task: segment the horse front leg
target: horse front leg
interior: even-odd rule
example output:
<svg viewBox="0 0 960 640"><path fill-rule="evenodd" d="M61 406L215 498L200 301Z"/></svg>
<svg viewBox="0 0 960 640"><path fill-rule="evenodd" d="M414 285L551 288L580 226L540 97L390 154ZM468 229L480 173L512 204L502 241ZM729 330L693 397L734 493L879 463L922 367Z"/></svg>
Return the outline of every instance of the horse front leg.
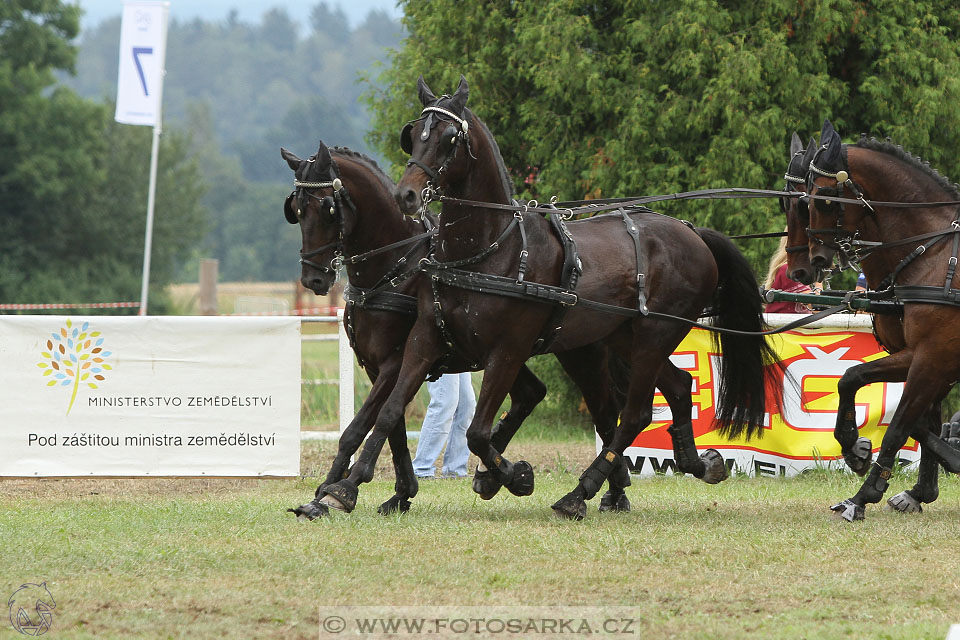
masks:
<svg viewBox="0 0 960 640"><path fill-rule="evenodd" d="M482 461L477 470L478 474L491 474L494 481L504 486L514 495L523 496L532 494L534 487L534 476L532 466L526 461L511 462L502 456L501 452L491 443L491 428L494 415L501 405L508 392L515 384L525 361L506 354L504 349L489 359L486 367L474 417L467 432L468 448ZM481 494L482 498L488 499L494 496Z"/></svg>
<svg viewBox="0 0 960 640"><path fill-rule="evenodd" d="M287 511L294 513L300 519L312 520L329 514L327 505L321 502L326 487L348 477L351 457L356 453L373 426L374 422L396 381L399 369L399 357L393 366L381 366L379 375L369 375L373 384L367 397L356 414L340 437L336 456L324 480L316 490L312 501ZM402 423L399 428L404 429L404 440L403 447L406 451L405 430Z"/></svg>
<svg viewBox="0 0 960 640"><path fill-rule="evenodd" d="M937 375L943 373L935 363L935 358L913 358L916 365L907 377L902 399L884 436L877 459L872 465L861 488L856 495L831 507L833 512L847 521L863 520L865 513L865 505L880 502L888 486L897 454L907 441L913 425L923 423L925 428L919 429L927 438L937 439L926 427L925 420L929 414L930 408L942 398L948 386L939 381L948 378Z"/></svg>
<svg viewBox="0 0 960 640"><path fill-rule="evenodd" d="M490 438L491 445L502 454L523 422L546 395L546 386L524 364L520 369L516 379L509 392L511 403L509 411L501 417L492 430ZM472 489L483 499L490 500L497 494L502 485L495 475L484 467L481 472L479 465L473 479Z"/></svg>
<svg viewBox="0 0 960 640"><path fill-rule="evenodd" d="M322 488L320 502L328 507L348 512L355 508L360 484L368 482L373 478L376 461L389 435L402 427L404 410L417 391L433 365L440 356L440 352L433 337L433 328L430 324L421 327L419 320L409 337L404 350L403 362L396 382L379 412L371 432L347 477Z"/></svg>
<svg viewBox="0 0 960 640"><path fill-rule="evenodd" d="M884 358L850 367L838 381L838 409L834 435L840 445L844 461L851 470L861 476L867 474L872 458L872 443L868 438L859 436L855 402L857 391L866 385L876 382L901 382L905 380L913 358L913 350L903 350Z"/></svg>

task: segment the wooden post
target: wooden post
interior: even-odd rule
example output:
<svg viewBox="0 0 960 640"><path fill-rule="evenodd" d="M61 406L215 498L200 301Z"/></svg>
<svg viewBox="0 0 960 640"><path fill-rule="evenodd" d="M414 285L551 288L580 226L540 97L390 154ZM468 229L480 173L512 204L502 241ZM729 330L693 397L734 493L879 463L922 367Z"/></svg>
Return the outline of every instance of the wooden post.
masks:
<svg viewBox="0 0 960 640"><path fill-rule="evenodd" d="M201 315L218 315L217 291L218 269L218 260L214 259L203 259L200 264L199 281L199 311Z"/></svg>

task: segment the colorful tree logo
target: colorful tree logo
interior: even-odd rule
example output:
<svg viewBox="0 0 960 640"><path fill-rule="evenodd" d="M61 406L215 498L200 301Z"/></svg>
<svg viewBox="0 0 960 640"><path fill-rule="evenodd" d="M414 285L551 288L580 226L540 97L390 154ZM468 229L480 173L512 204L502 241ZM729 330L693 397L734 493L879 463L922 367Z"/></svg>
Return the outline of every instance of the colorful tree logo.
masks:
<svg viewBox="0 0 960 640"><path fill-rule="evenodd" d="M69 415L81 386L98 389L97 383L105 379L104 372L113 369L105 360L112 352L102 350L104 339L99 331L88 331L90 323L86 322L75 328L70 318L58 333L51 334L52 338L46 341L46 350L41 353L43 360L37 365L42 371L42 375L51 378L47 383L48 387L72 387L72 394L66 415Z"/></svg>

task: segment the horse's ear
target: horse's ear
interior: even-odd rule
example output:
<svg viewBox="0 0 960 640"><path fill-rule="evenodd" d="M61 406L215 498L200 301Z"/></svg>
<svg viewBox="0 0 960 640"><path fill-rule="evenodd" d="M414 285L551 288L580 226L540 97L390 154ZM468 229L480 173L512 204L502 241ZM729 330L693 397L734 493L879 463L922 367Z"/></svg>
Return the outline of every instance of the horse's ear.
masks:
<svg viewBox="0 0 960 640"><path fill-rule="evenodd" d="M329 150L322 140L319 143L319 147L316 155L314 159L315 166L320 167L329 167L332 161Z"/></svg>
<svg viewBox="0 0 960 640"><path fill-rule="evenodd" d="M807 170L808 170L810 163L814 156L817 150L817 145L816 141L813 136L811 136L803 156L802 162L802 166Z"/></svg>
<svg viewBox="0 0 960 640"><path fill-rule="evenodd" d="M296 171L302 161L301 159L291 152L282 147L281 148L281 154L282 158L286 161L288 165L292 170Z"/></svg>
<svg viewBox="0 0 960 640"><path fill-rule="evenodd" d="M839 135L833 127L829 120L825 120L821 132L820 145L827 147L822 156L823 168L832 168L837 169L842 168L842 141ZM818 165L822 162L818 159Z"/></svg>
<svg viewBox="0 0 960 640"><path fill-rule="evenodd" d="M828 119L824 119L821 131L820 137L821 145L828 143L832 135L836 135L836 132L832 124Z"/></svg>
<svg viewBox="0 0 960 640"><path fill-rule="evenodd" d="M465 77L461 74L458 86L450 102L451 110L455 113L462 114L467 102L469 91L468 85Z"/></svg>
<svg viewBox="0 0 960 640"><path fill-rule="evenodd" d="M421 74L418 78L417 84L418 92L418 96L422 105L426 107L434 104L437 100L436 96L428 86Z"/></svg>
<svg viewBox="0 0 960 640"><path fill-rule="evenodd" d="M802 141L795 130L792 134L789 153L791 157L795 155L803 149Z"/></svg>

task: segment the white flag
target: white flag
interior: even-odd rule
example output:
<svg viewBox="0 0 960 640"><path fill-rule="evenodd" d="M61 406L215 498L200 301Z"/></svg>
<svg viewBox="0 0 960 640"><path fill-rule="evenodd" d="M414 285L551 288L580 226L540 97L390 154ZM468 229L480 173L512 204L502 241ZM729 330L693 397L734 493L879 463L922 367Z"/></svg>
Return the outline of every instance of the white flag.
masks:
<svg viewBox="0 0 960 640"><path fill-rule="evenodd" d="M126 1L123 6L118 79L118 89L115 118L119 122L128 124L158 126L160 121L167 24L169 2Z"/></svg>

